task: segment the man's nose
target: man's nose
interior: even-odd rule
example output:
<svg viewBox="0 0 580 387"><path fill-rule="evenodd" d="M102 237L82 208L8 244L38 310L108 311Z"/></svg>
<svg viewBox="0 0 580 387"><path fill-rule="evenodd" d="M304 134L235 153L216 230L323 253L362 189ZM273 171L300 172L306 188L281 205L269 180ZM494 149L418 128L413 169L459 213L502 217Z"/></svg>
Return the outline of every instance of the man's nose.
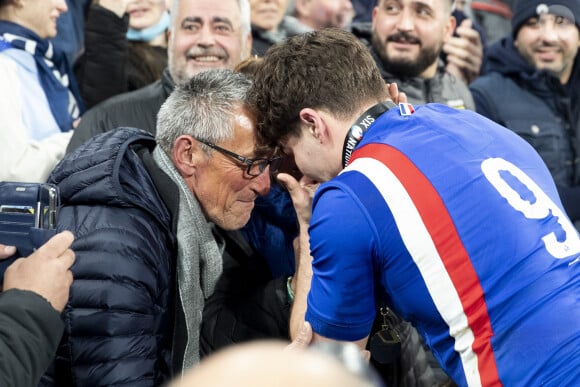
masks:
<svg viewBox="0 0 580 387"><path fill-rule="evenodd" d="M256 193L261 196L268 194L271 185L270 170L269 164L264 171L258 176L254 177L252 183L254 186L253 188Z"/></svg>
<svg viewBox="0 0 580 387"><path fill-rule="evenodd" d="M215 44L215 36L211 28L211 26L206 24L200 30L200 34L199 32L197 44L201 46L211 46Z"/></svg>
<svg viewBox="0 0 580 387"><path fill-rule="evenodd" d="M553 20L542 20L540 23L541 32L543 41L552 42L559 40L559 28Z"/></svg>
<svg viewBox="0 0 580 387"><path fill-rule="evenodd" d="M351 11L353 10L353 6L351 0L343 0L342 9L346 11Z"/></svg>
<svg viewBox="0 0 580 387"><path fill-rule="evenodd" d="M57 8L60 13L65 13L68 11L68 7L65 0L60 0L57 4Z"/></svg>
<svg viewBox="0 0 580 387"><path fill-rule="evenodd" d="M414 29L414 21L413 10L408 7L404 7L401 11L399 15L399 18L396 25L398 30L401 31L410 31Z"/></svg>

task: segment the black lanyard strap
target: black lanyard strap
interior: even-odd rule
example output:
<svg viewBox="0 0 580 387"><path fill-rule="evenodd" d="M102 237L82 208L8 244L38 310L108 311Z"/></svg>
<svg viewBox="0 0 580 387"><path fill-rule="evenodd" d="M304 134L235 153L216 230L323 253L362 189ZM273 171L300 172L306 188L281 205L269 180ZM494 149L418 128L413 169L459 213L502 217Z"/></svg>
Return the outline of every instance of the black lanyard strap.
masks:
<svg viewBox="0 0 580 387"><path fill-rule="evenodd" d="M352 125L348 132L344 143L342 155L343 165L343 169L347 165L354 149L362 139L365 133L371 125L371 124L375 122L377 118L390 109L397 106L391 101L386 101L376 104L367 110L356 120L354 125Z"/></svg>

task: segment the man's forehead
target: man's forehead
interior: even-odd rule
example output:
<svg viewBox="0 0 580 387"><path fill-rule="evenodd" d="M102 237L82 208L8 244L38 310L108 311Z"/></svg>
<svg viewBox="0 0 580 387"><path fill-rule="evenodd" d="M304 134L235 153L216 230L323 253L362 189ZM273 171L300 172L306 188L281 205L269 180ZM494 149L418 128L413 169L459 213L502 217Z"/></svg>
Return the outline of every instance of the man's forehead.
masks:
<svg viewBox="0 0 580 387"><path fill-rule="evenodd" d="M239 127L244 129L247 134L251 136L254 136L256 132L256 122L255 118L251 112L243 108L237 107L235 111L236 113L234 116L234 124Z"/></svg>
<svg viewBox="0 0 580 387"><path fill-rule="evenodd" d="M179 8L180 18L193 17L208 21L216 19L227 19L234 23L240 23L240 8L237 0L180 0Z"/></svg>
<svg viewBox="0 0 580 387"><path fill-rule="evenodd" d="M420 4L432 6L439 6L446 3L447 2L451 0L380 0L379 3L396 3L412 5L415 4Z"/></svg>
<svg viewBox="0 0 580 387"><path fill-rule="evenodd" d="M255 116L251 110L240 104L236 104L233 110L233 114L231 123L238 134L243 137L252 137L252 142L256 135L256 120Z"/></svg>

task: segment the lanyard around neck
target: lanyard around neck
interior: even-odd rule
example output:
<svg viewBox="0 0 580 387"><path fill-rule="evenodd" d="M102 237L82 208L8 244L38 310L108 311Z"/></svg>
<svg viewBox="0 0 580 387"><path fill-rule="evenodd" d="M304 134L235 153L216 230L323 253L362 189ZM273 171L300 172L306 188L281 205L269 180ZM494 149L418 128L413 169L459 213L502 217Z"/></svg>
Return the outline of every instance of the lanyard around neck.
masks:
<svg viewBox="0 0 580 387"><path fill-rule="evenodd" d="M396 107L394 103L390 101L387 101L376 104L367 110L356 120L354 125L352 125L348 132L344 143L342 155L343 169L347 165L354 149L362 139L364 134L376 119L391 108Z"/></svg>

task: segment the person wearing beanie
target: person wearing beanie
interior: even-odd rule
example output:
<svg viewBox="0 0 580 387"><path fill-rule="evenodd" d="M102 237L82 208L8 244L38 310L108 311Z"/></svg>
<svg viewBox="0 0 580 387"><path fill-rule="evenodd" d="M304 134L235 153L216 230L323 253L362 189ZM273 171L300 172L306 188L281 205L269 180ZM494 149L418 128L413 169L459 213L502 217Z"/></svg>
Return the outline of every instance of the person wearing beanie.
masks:
<svg viewBox="0 0 580 387"><path fill-rule="evenodd" d="M477 112L510 129L528 141L539 153L550 170L558 188L562 204L578 229L580 228L580 67L578 56L580 41L580 0L519 0L514 7L512 22L512 34L493 45L489 49L483 76L470 85Z"/></svg>
<svg viewBox="0 0 580 387"><path fill-rule="evenodd" d="M550 14L557 16L564 17L580 28L580 2L577 0L520 0L515 3L511 21L512 29L512 36L515 38L522 25L532 18L536 18L544 14Z"/></svg>

